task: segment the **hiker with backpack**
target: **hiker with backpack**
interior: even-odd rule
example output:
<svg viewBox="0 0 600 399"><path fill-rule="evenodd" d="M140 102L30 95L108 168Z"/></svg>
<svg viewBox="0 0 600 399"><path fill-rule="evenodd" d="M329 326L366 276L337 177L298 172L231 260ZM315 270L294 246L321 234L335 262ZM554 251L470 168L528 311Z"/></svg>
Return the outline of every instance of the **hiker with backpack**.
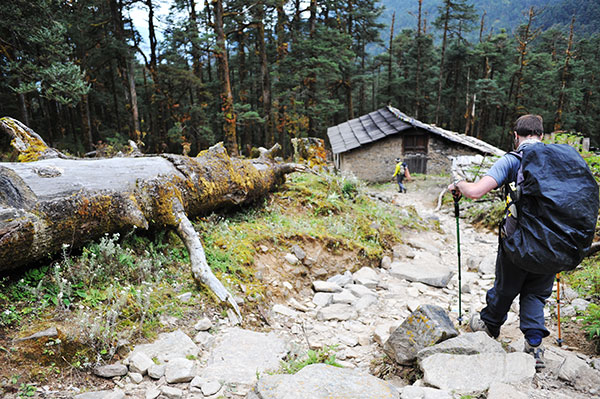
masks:
<svg viewBox="0 0 600 399"><path fill-rule="evenodd" d="M395 176L399 187L399 193L405 193L407 192L406 188L403 183L403 181L405 178L409 181L411 180L410 173L408 167L408 165L399 158L396 158L396 164L395 171L392 177L392 180Z"/></svg>
<svg viewBox="0 0 600 399"><path fill-rule="evenodd" d="M502 156L479 181L472 183L457 179L447 188L455 194L477 199L494 189L504 185L506 192L506 208L505 217L500 226L495 282L486 295L486 307L478 314L472 316L469 325L472 331L483 331L497 339L515 296L520 295L520 328L525 337L524 351L535 356L537 370L544 368L542 339L550 334L544 323L544 306L552 291L555 275L561 271L574 269L582 260L593 239L598 211L598 186L586 163L574 148L564 144L545 144L541 142L543 135L543 120L539 115L522 115L515 123L513 134L515 150Z"/></svg>

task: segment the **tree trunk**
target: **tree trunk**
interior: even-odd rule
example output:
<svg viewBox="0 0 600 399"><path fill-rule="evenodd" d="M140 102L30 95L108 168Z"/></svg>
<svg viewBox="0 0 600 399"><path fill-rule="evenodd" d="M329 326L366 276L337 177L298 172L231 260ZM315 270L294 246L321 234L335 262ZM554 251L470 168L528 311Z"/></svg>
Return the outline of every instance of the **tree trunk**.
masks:
<svg viewBox="0 0 600 399"><path fill-rule="evenodd" d="M296 165L275 163L265 149L260 158L249 160L230 158L220 143L193 158L170 154L146 157L99 159L66 159L58 152L43 152L38 161L23 163L0 163L0 271L10 270L44 259L50 254L57 254L64 245L79 247L106 234L135 228L170 227L177 231L189 250L195 280L208 285L222 300L229 299L235 307L235 302L214 276L206 263L200 242L188 218L224 208L249 204L266 195L285 179L285 174L297 170ZM0 129L13 137L24 137L25 146L18 148L20 152L34 152L43 142L34 132L11 118L2 118L0 122Z"/></svg>
<svg viewBox="0 0 600 399"><path fill-rule="evenodd" d="M392 72L393 50L394 27L395 21L395 12L393 12L392 18L392 22L390 28L389 48L388 69L388 77L387 94L387 98L388 104L391 102L392 90L391 91L392 77Z"/></svg>
<svg viewBox="0 0 600 399"><path fill-rule="evenodd" d="M217 59L221 83L221 110L224 116L223 125L223 129L225 145L230 154L234 156L238 156L238 149L236 129L236 115L234 108L233 96L231 88L229 72L229 66L225 40L225 34L223 26L223 11L222 0L213 0L214 14L214 28L216 36L217 51L215 55Z"/></svg>
<svg viewBox="0 0 600 399"><path fill-rule="evenodd" d="M418 19L416 40L417 52L416 66L415 79L415 118L418 119L420 114L421 103L420 98L420 81L422 64L421 55L421 40L422 6L422 0L418 0Z"/></svg>
<svg viewBox="0 0 600 399"><path fill-rule="evenodd" d="M255 5L257 28L257 39L258 54L260 61L260 71L261 93L260 101L262 106L262 112L264 120L264 141L265 145L270 146L275 142L272 110L271 89L270 73L265 42L265 27L264 22L265 14L264 3L261 1Z"/></svg>
<svg viewBox="0 0 600 399"><path fill-rule="evenodd" d="M441 100L442 89L443 83L443 73L445 58L445 54L447 43L448 26L450 17L450 10L451 2L448 0L446 0L446 6L444 20L443 40L442 41L441 56L440 67L438 79L438 87L436 104L435 119L435 124L439 126L439 116Z"/></svg>
<svg viewBox="0 0 600 399"><path fill-rule="evenodd" d="M566 54L564 66L561 75L561 90L560 88L558 103L554 122L554 126L553 130L556 131L560 130L562 126L562 117L565 100L565 93L567 82L567 77L569 66L570 59L572 54L571 52L573 41L573 30L575 19L573 15L570 27L570 32Z"/></svg>

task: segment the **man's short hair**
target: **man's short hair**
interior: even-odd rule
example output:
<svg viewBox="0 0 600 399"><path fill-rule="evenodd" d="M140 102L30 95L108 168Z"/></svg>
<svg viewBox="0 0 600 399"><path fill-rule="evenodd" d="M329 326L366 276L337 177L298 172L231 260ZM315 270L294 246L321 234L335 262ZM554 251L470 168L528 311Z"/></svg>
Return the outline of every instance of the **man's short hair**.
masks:
<svg viewBox="0 0 600 399"><path fill-rule="evenodd" d="M543 133L543 120L541 116L532 114L528 114L522 116L517 119L514 125L514 130L517 134L519 136L525 137L530 135L534 135L541 136Z"/></svg>

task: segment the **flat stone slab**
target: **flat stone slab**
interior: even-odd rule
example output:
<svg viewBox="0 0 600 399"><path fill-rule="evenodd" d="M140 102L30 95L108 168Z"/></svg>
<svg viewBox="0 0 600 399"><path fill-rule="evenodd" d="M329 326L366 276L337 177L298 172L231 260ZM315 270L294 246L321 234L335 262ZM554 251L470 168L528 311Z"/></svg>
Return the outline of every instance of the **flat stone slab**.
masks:
<svg viewBox="0 0 600 399"><path fill-rule="evenodd" d="M157 358L161 364L177 358L185 358L188 356L197 356L199 352L199 348L187 334L180 330L177 330L172 332L160 334L158 339L154 343L137 345L128 357L131 358L138 353L143 353L151 359Z"/></svg>
<svg viewBox="0 0 600 399"><path fill-rule="evenodd" d="M257 379L257 374L264 375L266 371L276 371L280 366L280 362L287 353L287 342L272 332L267 334L236 328L231 328L220 337L212 350L206 367L198 373L204 379L227 383L240 384L249 386L255 384Z"/></svg>
<svg viewBox="0 0 600 399"><path fill-rule="evenodd" d="M354 370L341 368L323 364L314 364L305 367L294 375L263 375L256 385L253 397L264 399L328 399L333 398L356 399L374 398L379 399L400 399L397 389L385 381L370 375L361 373Z"/></svg>
<svg viewBox="0 0 600 399"><path fill-rule="evenodd" d="M390 274L394 277L414 282L420 282L434 287L445 288L455 272L448 267L440 263L441 259L425 253L416 260L409 262L393 262L390 269Z"/></svg>
<svg viewBox="0 0 600 399"><path fill-rule="evenodd" d="M447 391L455 391L459 393L465 393L481 392L489 389L492 383L530 383L535 375L535 359L529 355L521 352L509 353L511 354L489 353L473 355L455 355L440 353L427 357L419 364L424 373L423 380L426 384Z"/></svg>
<svg viewBox="0 0 600 399"><path fill-rule="evenodd" d="M358 315L356 309L351 305L339 303L327 306L321 309L317 313L317 319L322 321L333 320L343 321L351 319L355 319Z"/></svg>
<svg viewBox="0 0 600 399"><path fill-rule="evenodd" d="M485 332L479 331L480 332L468 333L464 333L456 337L447 340L435 345L420 350L417 354L417 359L420 361L427 357L437 353L457 354L470 355L484 353L506 353L501 344L501 343L488 336Z"/></svg>

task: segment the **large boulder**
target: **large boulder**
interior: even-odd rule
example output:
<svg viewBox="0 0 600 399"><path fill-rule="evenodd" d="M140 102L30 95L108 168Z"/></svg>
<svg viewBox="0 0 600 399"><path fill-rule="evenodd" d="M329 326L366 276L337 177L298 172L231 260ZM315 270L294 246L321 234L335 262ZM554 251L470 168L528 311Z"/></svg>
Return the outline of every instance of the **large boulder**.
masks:
<svg viewBox="0 0 600 399"><path fill-rule="evenodd" d="M405 320L390 336L383 346L385 353L400 364L407 365L413 363L416 359L418 352L426 347L436 344L450 338L456 337L458 333L449 317L443 309L436 305L423 305L410 315Z"/></svg>
<svg viewBox="0 0 600 399"><path fill-rule="evenodd" d="M387 382L370 375L361 373L354 370L346 369L323 364L314 364L305 367L294 375L262 375L254 390L247 398L274 399L327 399L331 398L360 399L368 398L379 399L400 399L397 389Z"/></svg>

